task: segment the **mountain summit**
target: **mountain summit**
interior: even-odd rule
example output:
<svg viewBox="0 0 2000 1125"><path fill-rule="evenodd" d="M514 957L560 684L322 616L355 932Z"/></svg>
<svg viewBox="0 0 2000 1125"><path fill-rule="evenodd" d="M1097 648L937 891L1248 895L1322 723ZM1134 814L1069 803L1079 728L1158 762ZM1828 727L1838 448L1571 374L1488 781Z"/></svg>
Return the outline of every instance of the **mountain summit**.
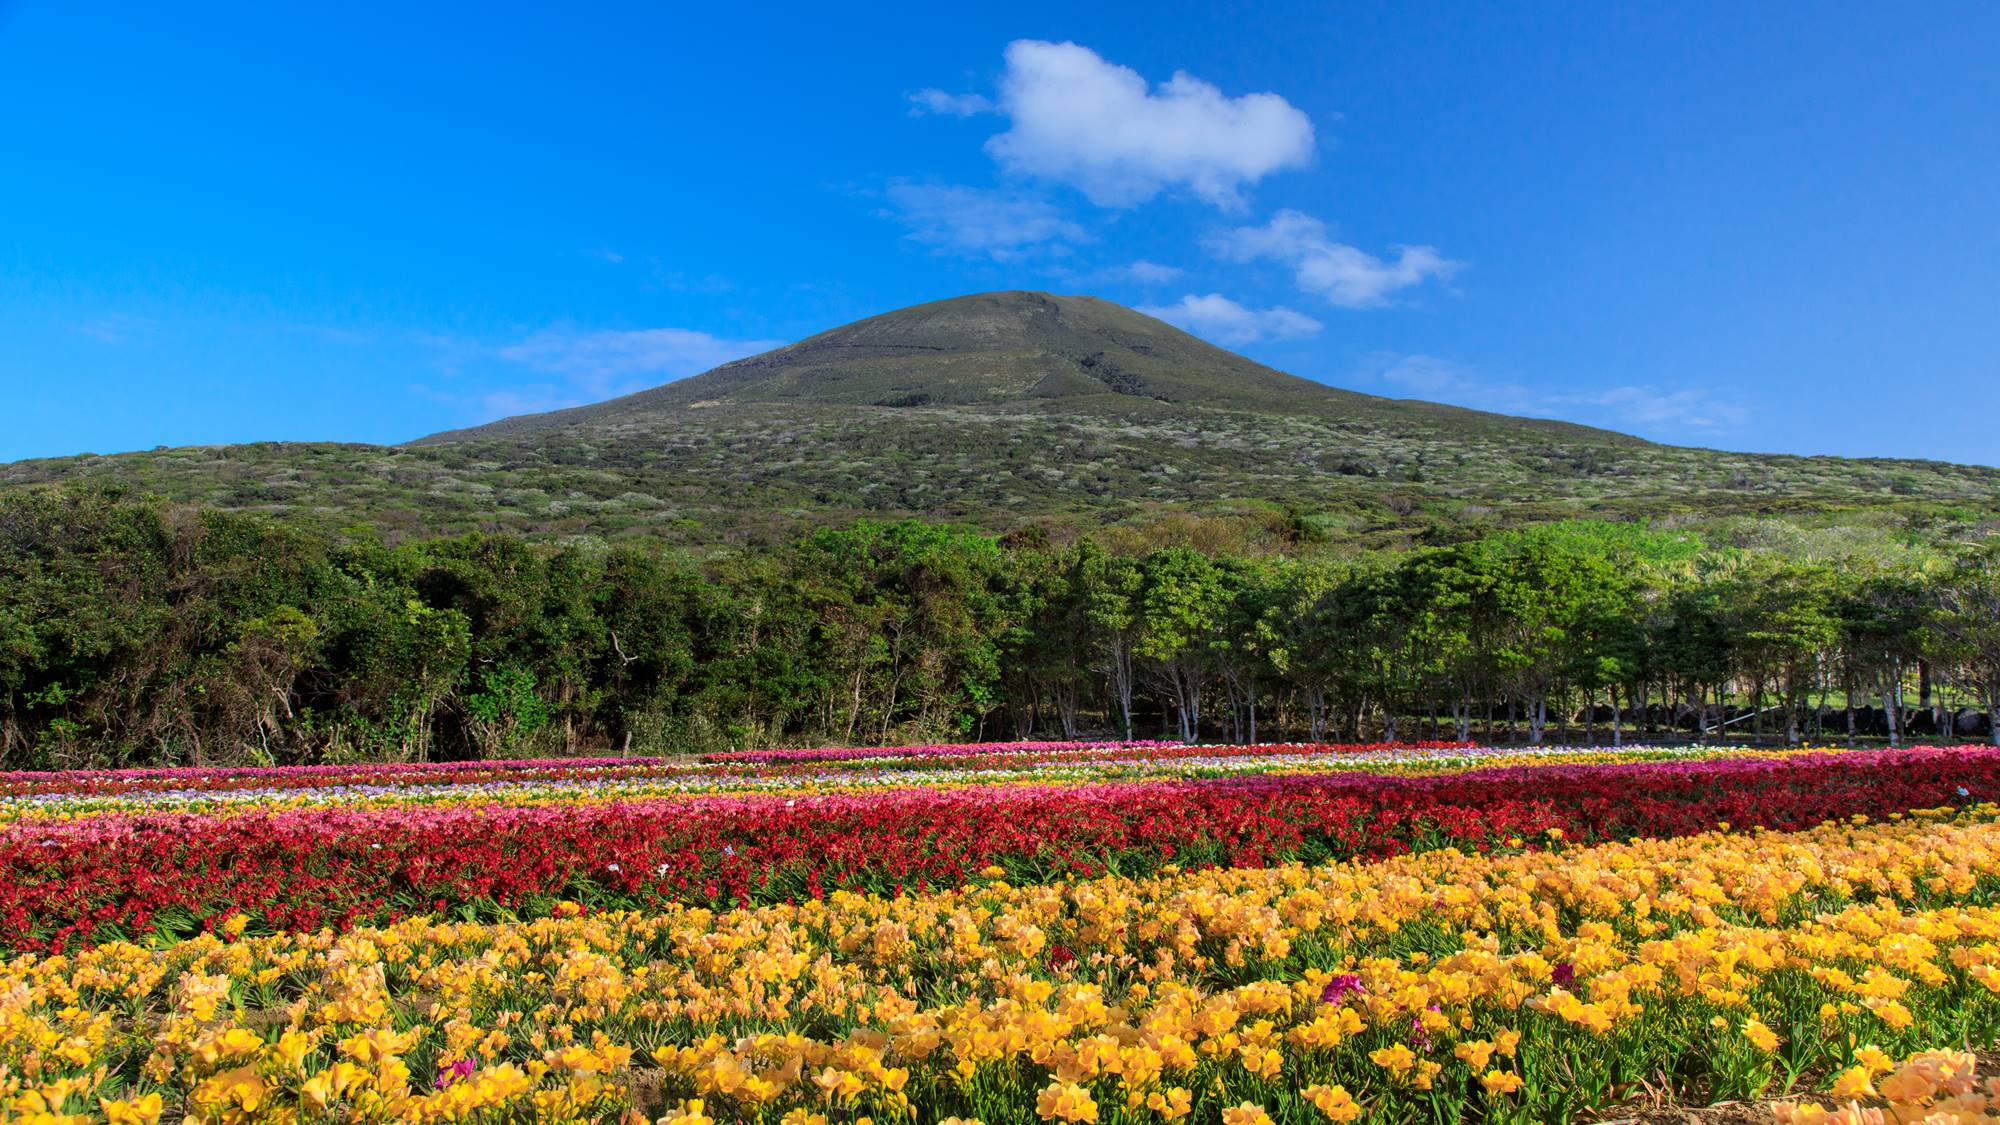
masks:
<svg viewBox="0 0 2000 1125"><path fill-rule="evenodd" d="M711 371L607 402L543 414L527 415L419 439L419 443L527 437L556 430L626 425L647 414L754 404L894 408L939 408L1017 404L1094 413L1130 407L1135 399L1202 409L1286 415L1403 414L1435 426L1443 416L1496 417L1432 404L1402 402L1341 390L1266 367L1140 312L1094 297L1005 290L921 304L868 318ZM1637 441L1620 435L1552 422L1517 420L1529 426L1587 432L1602 440Z"/></svg>
<svg viewBox="0 0 2000 1125"><path fill-rule="evenodd" d="M818 522L907 517L956 520L1003 531L1028 525L1156 524L1173 536L1190 515L1359 546L1454 540L1492 527L1580 516L1707 523L1774 516L1833 521L2000 517L2000 471L1927 462L1751 455L1663 445L1596 428L1353 393L1281 373L1137 312L1097 298L1003 291L959 297L881 314L688 378L606 402L451 431L395 447L324 443L268 443L51 459L0 466L0 486L88 480L137 486L178 499L342 528L365 523L397 536L508 530L555 537L654 536L699 547L756 542Z"/></svg>
<svg viewBox="0 0 2000 1125"><path fill-rule="evenodd" d="M764 403L891 407L956 406L1019 400L1127 396L1213 407L1269 408L1361 397L1264 367L1136 311L1098 298L1010 290L941 300L874 316L702 374L608 402L540 415L518 417L421 440L460 440L520 435L552 427L584 425L650 411Z"/></svg>

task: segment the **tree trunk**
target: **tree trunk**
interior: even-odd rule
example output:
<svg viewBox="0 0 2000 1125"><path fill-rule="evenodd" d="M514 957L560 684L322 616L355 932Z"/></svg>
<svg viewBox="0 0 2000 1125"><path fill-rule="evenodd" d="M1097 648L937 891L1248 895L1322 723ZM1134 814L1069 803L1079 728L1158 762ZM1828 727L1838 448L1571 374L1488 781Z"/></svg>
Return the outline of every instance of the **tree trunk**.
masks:
<svg viewBox="0 0 2000 1125"><path fill-rule="evenodd" d="M1134 736L1132 708L1133 684L1132 653L1129 646L1121 642L1114 642L1109 646L1110 668L1114 696L1118 704L1124 740L1131 741Z"/></svg>
<svg viewBox="0 0 2000 1125"><path fill-rule="evenodd" d="M1895 748L1900 746L1899 732L1900 718L1899 712L1899 692L1892 687L1892 679L1896 678L1893 672L1885 671L1881 674L1880 690L1887 726L1888 739L1890 747Z"/></svg>
<svg viewBox="0 0 2000 1125"><path fill-rule="evenodd" d="M1856 710L1854 704L1854 697L1855 689L1851 673L1846 679L1844 685L1846 733L1846 745L1851 749L1855 745L1856 737Z"/></svg>

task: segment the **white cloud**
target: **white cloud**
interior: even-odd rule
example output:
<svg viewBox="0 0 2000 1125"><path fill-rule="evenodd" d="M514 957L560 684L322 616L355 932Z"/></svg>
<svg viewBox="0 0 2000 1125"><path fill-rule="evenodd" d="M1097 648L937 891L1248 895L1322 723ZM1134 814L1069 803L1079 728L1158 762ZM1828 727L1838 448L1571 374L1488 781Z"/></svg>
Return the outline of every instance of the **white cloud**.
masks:
<svg viewBox="0 0 2000 1125"><path fill-rule="evenodd" d="M1140 74L1073 43L1018 40L1007 47L998 108L1010 118L1010 129L988 140L987 151L1008 171L1072 184L1098 205L1121 208L1138 205L1169 188L1183 188L1218 207L1242 207L1242 189L1275 171L1307 164L1314 152L1314 129L1308 116L1274 93L1256 93L1230 98L1213 85L1180 71L1153 92Z"/></svg>
<svg viewBox="0 0 2000 1125"><path fill-rule="evenodd" d="M1066 218L1049 202L1029 195L956 186L929 185L894 182L885 191L893 210L888 213L908 226L910 239L946 252L988 256L1001 261L1016 260L1037 249L1059 250L1064 243L1088 241L1084 229Z"/></svg>
<svg viewBox="0 0 2000 1125"><path fill-rule="evenodd" d="M1651 384L1627 384L1572 391L1541 390L1512 380L1489 378L1463 365L1431 355L1375 356L1363 372L1410 396L1518 416L1555 418L1608 428L1628 427L1672 438L1674 431L1712 433L1737 429L1748 423L1750 412L1739 403L1717 398L1702 388L1665 389Z"/></svg>
<svg viewBox="0 0 2000 1125"><path fill-rule="evenodd" d="M615 250L607 248L597 248L582 251L586 255L614 265L623 263L625 259L623 254Z"/></svg>
<svg viewBox="0 0 2000 1125"><path fill-rule="evenodd" d="M1395 258L1387 261L1335 240L1321 220L1294 210L1279 211L1265 226L1236 228L1209 240L1211 250L1226 259L1245 262L1261 259L1276 261L1292 267L1299 287L1341 307L1360 308L1384 305L1394 293L1433 278L1449 278L1463 264L1447 259L1431 246L1394 246Z"/></svg>
<svg viewBox="0 0 2000 1125"><path fill-rule="evenodd" d="M1417 396L1469 405L1474 400L1506 399L1511 405L1525 405L1531 397L1525 388L1515 384L1496 384L1479 379L1469 369L1451 361L1423 354L1402 355L1377 355L1367 363L1372 376Z"/></svg>
<svg viewBox="0 0 2000 1125"><path fill-rule="evenodd" d="M545 328L497 351L499 358L563 377L574 390L592 398L620 394L705 371L718 365L780 346L783 341L723 339L703 332L674 328L658 328L624 331L602 330L588 331L565 327Z"/></svg>
<svg viewBox="0 0 2000 1125"><path fill-rule="evenodd" d="M927 88L907 95L911 108L911 116L936 115L966 117L993 111L994 107L992 101L983 95L974 93L954 94L935 88Z"/></svg>
<svg viewBox="0 0 2000 1125"><path fill-rule="evenodd" d="M1178 303L1167 306L1143 306L1136 310L1180 327L1217 343L1240 345L1267 339L1295 338L1316 333L1322 328L1321 322L1282 306L1260 310L1246 307L1220 294L1185 295Z"/></svg>
<svg viewBox="0 0 2000 1125"><path fill-rule="evenodd" d="M1146 260L1138 260L1109 271L1111 275L1122 279L1145 284L1163 284L1170 283L1180 278L1184 273L1183 269L1164 265Z"/></svg>
<svg viewBox="0 0 2000 1125"><path fill-rule="evenodd" d="M1750 417L1748 409L1737 403L1716 400L1703 389L1687 388L1671 391L1651 385L1620 385L1593 391L1555 396L1555 400L1605 410L1629 425L1656 430L1680 426L1709 431L1736 429L1746 424Z"/></svg>

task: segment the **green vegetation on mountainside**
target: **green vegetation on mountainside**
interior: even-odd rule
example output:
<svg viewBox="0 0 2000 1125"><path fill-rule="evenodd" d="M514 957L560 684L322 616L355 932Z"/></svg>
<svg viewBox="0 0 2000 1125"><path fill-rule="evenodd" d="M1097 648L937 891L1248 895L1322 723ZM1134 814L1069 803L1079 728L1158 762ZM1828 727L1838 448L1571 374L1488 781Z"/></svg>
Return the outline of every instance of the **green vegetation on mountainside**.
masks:
<svg viewBox="0 0 2000 1125"><path fill-rule="evenodd" d="M445 433L400 448L326 443L268 443L39 460L0 466L0 487L55 481L121 483L183 502L267 514L327 530L366 525L397 539L480 530L548 537L654 537L694 547L782 540L801 528L864 517L949 519L1000 532L1036 522L1096 528L1192 511L1265 521L1282 514L1328 542L1373 546L1457 540L1498 528L1574 517L1698 520L1771 515L1804 521L1986 522L2000 517L2000 470L1931 462L1742 454L1653 444L1599 429L1353 394L1271 370L1132 311L1095 299L1004 292L959 298L874 317L702 375L606 403Z"/></svg>

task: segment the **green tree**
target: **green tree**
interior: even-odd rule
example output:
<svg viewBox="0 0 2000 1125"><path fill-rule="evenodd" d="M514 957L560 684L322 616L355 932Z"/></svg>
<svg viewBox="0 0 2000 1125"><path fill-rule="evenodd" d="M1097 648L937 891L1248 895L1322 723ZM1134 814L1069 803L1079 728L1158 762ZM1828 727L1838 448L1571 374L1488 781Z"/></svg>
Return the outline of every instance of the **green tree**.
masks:
<svg viewBox="0 0 2000 1125"><path fill-rule="evenodd" d="M1142 562L1143 579L1139 599L1140 635L1135 651L1146 663L1175 710L1182 740L1192 742L1199 737L1203 697L1215 670L1215 649L1211 641L1221 625L1228 601L1220 571L1208 557L1187 548L1166 548L1149 554Z"/></svg>
<svg viewBox="0 0 2000 1125"><path fill-rule="evenodd" d="M1975 687L1988 715L1989 740L2000 747L2000 547L1990 547L1961 557L1935 588L1938 601L1937 631L1944 641L1941 652L1960 668L1966 681Z"/></svg>

